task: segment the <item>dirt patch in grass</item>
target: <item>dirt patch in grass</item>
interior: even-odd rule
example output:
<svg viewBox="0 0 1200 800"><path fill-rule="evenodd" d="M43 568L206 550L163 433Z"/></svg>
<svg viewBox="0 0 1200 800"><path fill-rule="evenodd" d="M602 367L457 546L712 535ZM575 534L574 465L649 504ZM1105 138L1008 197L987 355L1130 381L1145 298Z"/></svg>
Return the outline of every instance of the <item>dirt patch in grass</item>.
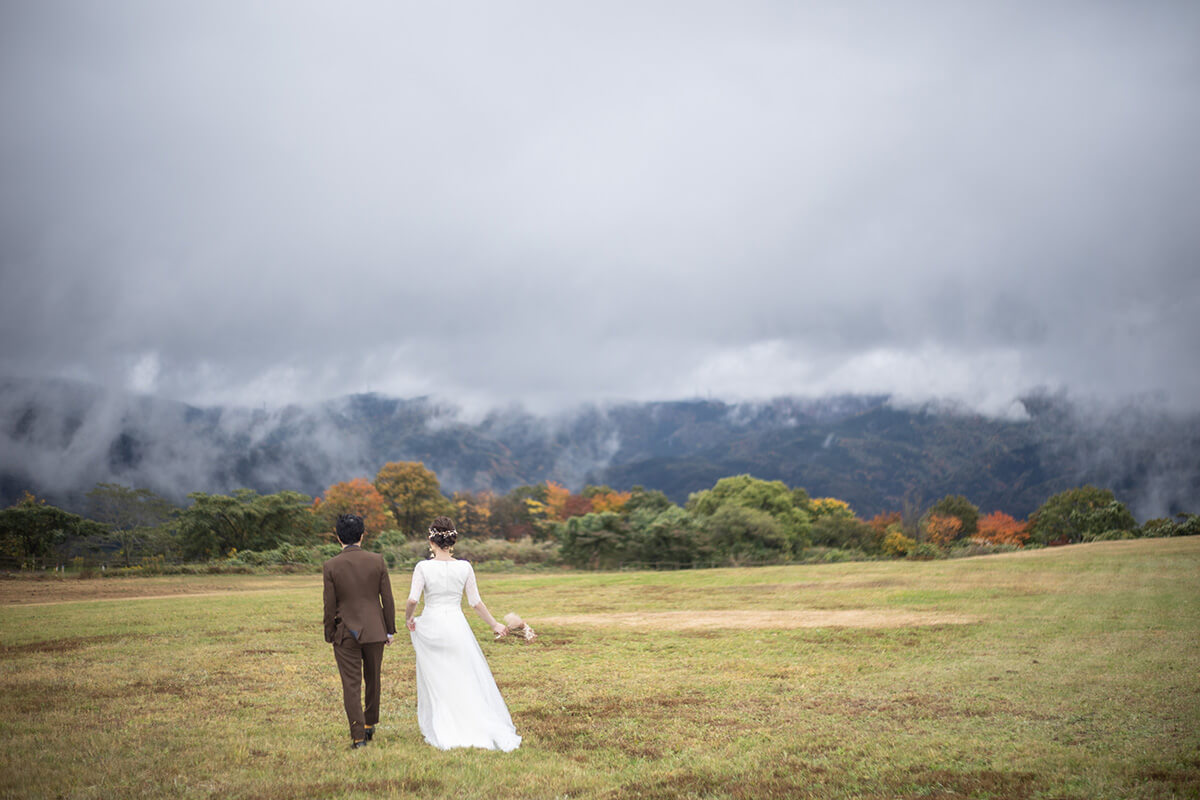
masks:
<svg viewBox="0 0 1200 800"><path fill-rule="evenodd" d="M736 775L722 776L686 771L677 771L652 781L629 783L611 791L607 796L613 800L620 798L632 798L660 800L677 800L684 798L720 797L735 800L795 800L820 796L828 771L819 765L809 764L792 757L782 757L766 761L760 769Z"/></svg>
<svg viewBox="0 0 1200 800"><path fill-rule="evenodd" d="M880 797L899 798L926 798L935 797L941 800L977 800L983 798L993 798L997 800L1026 800L1033 797L1040 787L1035 774L1027 772L1005 772L994 770L970 770L961 772L920 767L912 767L891 773L885 780L886 793Z"/></svg>
<svg viewBox="0 0 1200 800"><path fill-rule="evenodd" d="M519 714L521 733L531 736L531 745L564 754L592 751L607 747L618 749L626 755L637 758L656 759L662 756L661 749L649 741L634 741L625 736L610 736L605 728L633 719L643 722L686 717L696 719L705 715L688 714L691 708L707 710L708 702L700 694L680 694L656 697L628 698L599 697L585 702L554 704L526 709Z"/></svg>
<svg viewBox="0 0 1200 800"><path fill-rule="evenodd" d="M359 782L338 782L330 781L302 784L280 784L265 792L255 792L236 795L243 800L294 800L294 798L325 798L343 794L349 791L365 792L374 795L383 795L400 793L427 796L441 790L443 785L440 780L421 778L406 778L397 780L382 780Z"/></svg>
<svg viewBox="0 0 1200 800"><path fill-rule="evenodd" d="M697 798L717 795L725 785L724 781L708 776L691 772L675 772L654 781L628 783L610 791L606 796L610 800L624 800L635 797L641 800L677 800L681 798Z"/></svg>
<svg viewBox="0 0 1200 800"><path fill-rule="evenodd" d="M1200 756L1185 759L1181 762L1148 769L1143 772L1138 776L1139 782L1168 790L1181 797L1200 797Z"/></svg>
<svg viewBox="0 0 1200 800"><path fill-rule="evenodd" d="M95 636L75 637L39 641L18 645L0 645L0 658L22 654L39 653L60 653L69 652L93 645L111 641L126 637L115 635L99 635Z"/></svg>
<svg viewBox="0 0 1200 800"><path fill-rule="evenodd" d="M592 627L639 628L658 630L750 629L789 629L835 627L858 628L893 628L961 624L977 622L977 617L961 614L880 609L840 609L836 610L741 610L620 612L605 614L582 614L545 617L538 620L544 625L575 625Z"/></svg>

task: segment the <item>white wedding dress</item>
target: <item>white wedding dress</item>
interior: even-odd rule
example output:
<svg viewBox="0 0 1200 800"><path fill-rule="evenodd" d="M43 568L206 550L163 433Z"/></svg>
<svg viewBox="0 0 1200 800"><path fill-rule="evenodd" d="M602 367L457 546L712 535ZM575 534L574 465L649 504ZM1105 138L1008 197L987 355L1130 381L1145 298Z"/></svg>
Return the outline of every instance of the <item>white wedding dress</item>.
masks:
<svg viewBox="0 0 1200 800"><path fill-rule="evenodd" d="M441 561L431 559L417 563L414 570L409 599L416 602L424 592L425 606L410 635L415 653L417 690L417 711L420 730L429 744L443 750L459 747L475 747L508 751L516 749L521 742L478 642L461 608L461 599L465 590L469 606L481 602L470 562L459 560Z"/></svg>

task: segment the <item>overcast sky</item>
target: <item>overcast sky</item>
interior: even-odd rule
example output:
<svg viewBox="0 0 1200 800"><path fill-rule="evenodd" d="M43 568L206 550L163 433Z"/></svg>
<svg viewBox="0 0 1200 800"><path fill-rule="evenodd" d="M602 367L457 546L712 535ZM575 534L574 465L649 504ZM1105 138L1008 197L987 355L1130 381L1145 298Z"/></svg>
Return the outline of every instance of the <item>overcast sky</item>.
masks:
<svg viewBox="0 0 1200 800"><path fill-rule="evenodd" d="M1039 386L1102 399L1148 396L1184 409L1200 407L1200 2L482 2L22 2L0 5L0 375L74 377L199 403L283 404L361 391L439 395L472 407L520 401L538 409L592 400L888 392L907 398L947 397L1002 414L1019 393Z"/></svg>

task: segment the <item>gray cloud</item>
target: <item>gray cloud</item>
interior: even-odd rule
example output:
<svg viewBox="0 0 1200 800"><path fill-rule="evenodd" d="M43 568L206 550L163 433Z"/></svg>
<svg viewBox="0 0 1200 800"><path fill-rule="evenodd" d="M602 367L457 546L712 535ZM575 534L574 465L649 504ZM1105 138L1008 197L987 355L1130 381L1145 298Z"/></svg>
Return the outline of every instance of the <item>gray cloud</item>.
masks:
<svg viewBox="0 0 1200 800"><path fill-rule="evenodd" d="M882 392L916 400L938 395L1004 415L1019 392L1043 385L1106 399L1142 395L1194 409L1200 388L1196 357L1200 187L1200 8L1191 3L916 3L894 11L871 4L513 4L444 8L416 4L208 3L185 7L149 2L8 4L0 14L0 373L77 377L196 402L284 403L364 390L449 396L469 409L514 401L550 408L590 399Z"/></svg>

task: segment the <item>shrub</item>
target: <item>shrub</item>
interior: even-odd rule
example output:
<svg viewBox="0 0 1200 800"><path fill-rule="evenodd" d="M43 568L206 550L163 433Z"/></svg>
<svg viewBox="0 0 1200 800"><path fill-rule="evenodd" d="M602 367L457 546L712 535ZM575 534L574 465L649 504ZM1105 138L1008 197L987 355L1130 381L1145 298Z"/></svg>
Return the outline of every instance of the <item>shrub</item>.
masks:
<svg viewBox="0 0 1200 800"><path fill-rule="evenodd" d="M478 570L484 572L504 572L514 570L516 565L511 559L492 559L491 560L480 562L477 566Z"/></svg>
<svg viewBox="0 0 1200 800"><path fill-rule="evenodd" d="M1136 538L1131 531L1125 530L1114 529L1097 534L1087 536L1083 541L1101 541L1124 540Z"/></svg>
<svg viewBox="0 0 1200 800"><path fill-rule="evenodd" d="M1142 527L1142 536L1154 538L1165 537L1171 537L1175 535L1176 526L1175 522L1167 518L1155 518L1145 522Z"/></svg>
<svg viewBox="0 0 1200 800"><path fill-rule="evenodd" d="M890 556L902 557L908 554L915 547L916 542L898 530L893 530L884 537L881 548L883 553Z"/></svg>
<svg viewBox="0 0 1200 800"><path fill-rule="evenodd" d="M932 560L944 558L946 554L940 547L928 542L921 542L909 549L906 557L910 560Z"/></svg>
<svg viewBox="0 0 1200 800"><path fill-rule="evenodd" d="M953 558L971 557L1001 553L1015 552L1024 548L1020 545L1007 543L996 543L983 540L979 537L974 537L970 542L956 546L947 552L947 556Z"/></svg>

